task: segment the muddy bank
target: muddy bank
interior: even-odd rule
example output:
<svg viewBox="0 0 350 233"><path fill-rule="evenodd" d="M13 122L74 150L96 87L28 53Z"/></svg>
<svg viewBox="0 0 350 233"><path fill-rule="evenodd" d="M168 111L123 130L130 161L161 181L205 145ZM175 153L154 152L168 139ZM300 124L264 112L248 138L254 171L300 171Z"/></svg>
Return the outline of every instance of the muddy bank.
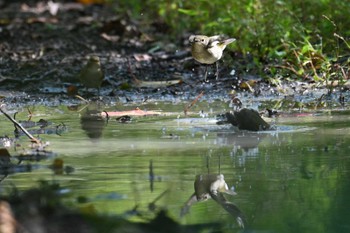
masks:
<svg viewBox="0 0 350 233"><path fill-rule="evenodd" d="M189 33L184 32L175 43L169 40L166 25L160 23L137 21L125 14L116 14L111 5L84 5L79 3L66 1L53 5L38 1L14 1L1 3L0 42L1 57L0 62L0 94L5 104L40 104L51 105L80 103L79 99L67 95L67 89L77 88L77 93L85 98L96 98L97 92L93 90L86 91L76 77L91 55L99 55L105 76L99 98L107 104L117 102L135 104L158 101L167 101L174 102L191 101L203 91L202 101L224 100L228 102L237 96L245 104L253 101L258 103L269 101L274 103L279 101L291 108L301 108L309 103L313 106L328 107L345 107L349 96L346 89L338 87L331 88L316 84L281 81L275 84L261 78L258 70L248 69L251 58L244 57L229 48L220 62L220 77L216 81L214 77L214 67L210 68L209 82L204 82L204 67L195 62L191 57L188 42ZM178 84L159 86L140 85L138 79L142 82L180 80Z"/></svg>

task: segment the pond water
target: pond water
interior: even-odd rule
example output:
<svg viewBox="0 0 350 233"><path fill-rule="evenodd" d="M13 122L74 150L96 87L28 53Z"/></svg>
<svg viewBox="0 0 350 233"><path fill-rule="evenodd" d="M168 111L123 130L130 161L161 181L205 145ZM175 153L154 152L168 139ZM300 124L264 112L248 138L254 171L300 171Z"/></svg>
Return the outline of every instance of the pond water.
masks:
<svg viewBox="0 0 350 233"><path fill-rule="evenodd" d="M37 106L32 109L33 115L31 120L36 121L43 118L53 123L53 127L63 123L67 127L59 135L54 133L39 135L43 139L50 142L49 148L68 166L73 167L74 171L67 174L54 174L47 166L51 164L54 158L35 162L38 169L28 172L13 174L2 181L1 192L5 193L13 186L24 189L35 186L40 179L58 182L65 188L66 202L81 208L91 208L98 213L123 216L135 221L143 221L133 213L137 211L151 216L158 209L166 209L171 217L181 224L220 223L220 229L225 232L238 232L242 231L234 216L217 201L210 199L189 205L188 200L195 191L194 185L197 175L223 174L229 189L235 191L237 195L220 194L226 198L226 203L234 204L246 218L245 228L246 232L350 232L350 129L349 124L350 116L349 112L323 112L315 114L293 114L282 116L275 120L277 130L264 132L240 132L227 125L215 125L215 106L204 118L197 114L184 117L183 106L164 103L141 107L151 110L167 109L170 113L159 116L134 117L130 123L121 123L112 118L108 122L104 119L83 117L94 107L74 108L65 106L51 107ZM13 125L0 114L0 136L13 134ZM28 112L23 108L15 118L25 120ZM188 206L186 214L182 213L187 202ZM112 111L114 106L102 109ZM123 109L131 109L135 106L130 106ZM215 232L209 229L204 232ZM21 137L23 142L28 139Z"/></svg>

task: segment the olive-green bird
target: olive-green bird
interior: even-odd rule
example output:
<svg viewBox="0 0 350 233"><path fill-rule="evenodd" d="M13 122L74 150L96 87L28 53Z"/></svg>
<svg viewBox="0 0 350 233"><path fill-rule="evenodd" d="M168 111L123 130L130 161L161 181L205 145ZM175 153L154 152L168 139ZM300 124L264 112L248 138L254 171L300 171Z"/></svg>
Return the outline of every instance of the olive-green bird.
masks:
<svg viewBox="0 0 350 233"><path fill-rule="evenodd" d="M104 78L104 74L101 68L100 60L98 56L91 56L88 62L85 67L83 67L79 75L79 79L82 84L88 89L89 88L97 88L99 94L100 88Z"/></svg>
<svg viewBox="0 0 350 233"><path fill-rule="evenodd" d="M191 35L189 39L191 46L192 57L197 61L203 64L209 65L215 63L216 63L216 80L218 77L218 60L222 58L223 52L227 45L235 41L235 39L234 38L230 38L225 40L220 40L220 36L217 36L219 35L209 37L204 35ZM206 66L205 76L205 80L206 80L207 74L207 68Z"/></svg>

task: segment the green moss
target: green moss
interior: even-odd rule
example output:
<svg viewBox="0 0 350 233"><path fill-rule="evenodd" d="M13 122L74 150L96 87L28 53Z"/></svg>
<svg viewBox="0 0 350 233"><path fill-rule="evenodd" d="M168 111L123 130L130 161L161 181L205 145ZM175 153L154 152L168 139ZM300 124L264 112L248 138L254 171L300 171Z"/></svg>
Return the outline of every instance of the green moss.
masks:
<svg viewBox="0 0 350 233"><path fill-rule="evenodd" d="M171 29L170 35L174 41L183 41L182 36L186 33L210 34L223 34L237 38L236 43L230 47L245 57L253 57L252 61L263 76L273 77L281 73L298 79L305 78L319 81L344 79L340 69L332 73L332 62L348 52L349 48L347 38L342 38L341 35L349 35L350 31L349 27L350 19L347 12L350 7L350 1L334 0L294 0L290 1L284 0L243 0L239 1L223 0L202 0L196 1L174 0L152 0L146 1L136 0L120 1L110 0L110 2L118 2L120 12L126 8L130 11L132 16L144 20L152 20L165 22ZM319 67L311 67L314 60L316 54L321 63ZM272 69L266 69L267 64L271 68L271 64L279 66L276 72Z"/></svg>

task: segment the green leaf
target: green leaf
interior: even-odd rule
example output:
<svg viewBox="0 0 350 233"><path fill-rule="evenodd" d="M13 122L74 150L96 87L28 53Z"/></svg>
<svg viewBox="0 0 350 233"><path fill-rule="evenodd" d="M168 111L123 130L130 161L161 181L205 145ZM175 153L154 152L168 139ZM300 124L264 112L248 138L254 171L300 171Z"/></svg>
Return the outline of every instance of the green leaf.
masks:
<svg viewBox="0 0 350 233"><path fill-rule="evenodd" d="M187 9L179 8L178 11L183 14L185 14L191 16L197 16L198 14L198 12L196 11Z"/></svg>

